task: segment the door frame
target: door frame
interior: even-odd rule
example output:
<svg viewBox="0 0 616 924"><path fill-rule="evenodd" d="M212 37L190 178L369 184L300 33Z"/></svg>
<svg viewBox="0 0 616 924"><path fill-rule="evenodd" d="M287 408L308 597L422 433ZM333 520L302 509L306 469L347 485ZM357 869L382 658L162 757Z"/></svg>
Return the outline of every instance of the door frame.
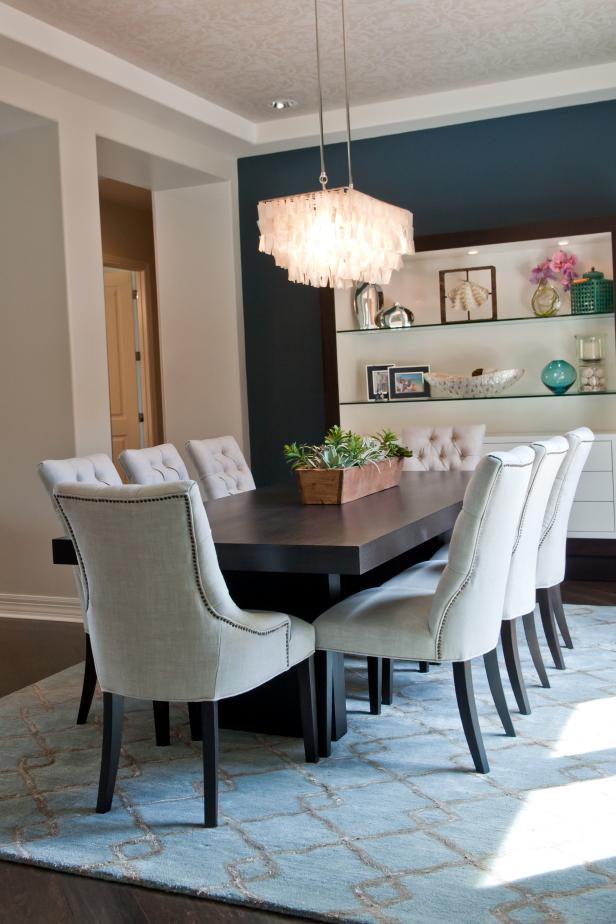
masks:
<svg viewBox="0 0 616 924"><path fill-rule="evenodd" d="M162 388L158 385L161 377L156 375L155 369L160 369L160 361L157 355L157 339L155 333L155 320L153 316L152 281L150 265L143 261L129 259L103 253L103 268L129 271L137 273L137 310L141 360L143 406L144 418L144 439L146 447L164 442L162 415Z"/></svg>

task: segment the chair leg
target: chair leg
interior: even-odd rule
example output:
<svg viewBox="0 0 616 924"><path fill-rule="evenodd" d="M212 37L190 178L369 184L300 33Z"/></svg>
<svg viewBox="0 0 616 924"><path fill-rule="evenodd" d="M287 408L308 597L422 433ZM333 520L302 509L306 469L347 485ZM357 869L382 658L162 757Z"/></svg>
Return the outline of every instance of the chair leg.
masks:
<svg viewBox="0 0 616 924"><path fill-rule="evenodd" d="M333 689L332 712L332 740L336 741L343 737L347 732L346 692L345 677L344 653L340 652L336 652L332 654L332 679Z"/></svg>
<svg viewBox="0 0 616 924"><path fill-rule="evenodd" d="M489 773L489 766L483 743L477 713L473 687L471 661L453 662L454 683L459 711L468 746L477 772L482 773Z"/></svg>
<svg viewBox="0 0 616 924"><path fill-rule="evenodd" d="M368 680L369 692L370 712L373 716L381 714L382 692L382 658L374 657L368 657Z"/></svg>
<svg viewBox="0 0 616 924"><path fill-rule="evenodd" d="M96 813L107 813L111 807L119 762L121 742L124 705L124 700L122 695L103 692L103 738L101 764Z"/></svg>
<svg viewBox="0 0 616 924"><path fill-rule="evenodd" d="M419 672L422 673L428 673L429 671L429 663L426 661L420 661L419 664Z"/></svg>
<svg viewBox="0 0 616 924"><path fill-rule="evenodd" d="M392 705L393 701L393 686L394 660L389 658L384 658L382 661L382 701L384 705Z"/></svg>
<svg viewBox="0 0 616 924"><path fill-rule="evenodd" d="M497 652L496 648L491 651L484 654L484 663L488 681L494 702L505 731L506 735L515 737L516 734L509 711L502 684Z"/></svg>
<svg viewBox="0 0 616 924"><path fill-rule="evenodd" d="M526 614L523 618L523 624L528 646L533 662L541 683L543 687L549 688L550 684L541 652L537 636L534 612Z"/></svg>
<svg viewBox="0 0 616 924"><path fill-rule="evenodd" d="M558 627L567 648L573 649L573 644L569 630L562 602L560 585L555 585L548 590L549 596Z"/></svg>
<svg viewBox="0 0 616 924"><path fill-rule="evenodd" d="M169 708L169 703L162 701L154 701L153 706L156 746L168 746L170 743L170 731Z"/></svg>
<svg viewBox="0 0 616 924"><path fill-rule="evenodd" d="M539 604L542 622L549 648L556 668L560 670L565 670L565 664L557 633L556 623L550 600L549 589L537 589L537 599Z"/></svg>
<svg viewBox="0 0 616 924"><path fill-rule="evenodd" d="M316 689L317 707L317 719L319 750L319 757L329 757L331 753L332 729L332 673L333 653L325 651L315 651L315 660ZM345 712L347 706L344 704Z"/></svg>
<svg viewBox="0 0 616 924"><path fill-rule="evenodd" d="M95 690L97 679L96 670L93 657L89 633L85 633L85 662L83 682L81 697L78 713L77 724L85 724L87 720L91 706Z"/></svg>
<svg viewBox="0 0 616 924"><path fill-rule="evenodd" d="M191 741L202 741L201 716L201 708L199 703L195 702L190 702L187 704L188 708Z"/></svg>
<svg viewBox="0 0 616 924"><path fill-rule="evenodd" d="M218 703L214 701L205 701L200 704L202 737L204 803L204 826L208 828L218 827L218 754L219 744L218 721Z"/></svg>
<svg viewBox="0 0 616 924"><path fill-rule="evenodd" d="M505 662L511 685L520 713L526 715L531 713L530 707L520 663L517 636L517 620L503 620L501 627L501 638Z"/></svg>
<svg viewBox="0 0 616 924"><path fill-rule="evenodd" d="M307 763L318 763L318 742L314 660L312 655L296 666L299 693L302 728L304 740L305 758Z"/></svg>

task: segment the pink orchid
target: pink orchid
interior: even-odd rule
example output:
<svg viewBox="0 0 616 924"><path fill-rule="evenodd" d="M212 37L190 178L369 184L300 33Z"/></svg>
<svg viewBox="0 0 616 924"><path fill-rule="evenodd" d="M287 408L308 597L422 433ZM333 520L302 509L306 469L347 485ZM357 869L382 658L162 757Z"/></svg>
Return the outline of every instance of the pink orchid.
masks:
<svg viewBox="0 0 616 924"><path fill-rule="evenodd" d="M577 259L575 255L569 254L562 250L555 251L550 260L550 267L556 272L563 272L566 267L572 267L577 263Z"/></svg>

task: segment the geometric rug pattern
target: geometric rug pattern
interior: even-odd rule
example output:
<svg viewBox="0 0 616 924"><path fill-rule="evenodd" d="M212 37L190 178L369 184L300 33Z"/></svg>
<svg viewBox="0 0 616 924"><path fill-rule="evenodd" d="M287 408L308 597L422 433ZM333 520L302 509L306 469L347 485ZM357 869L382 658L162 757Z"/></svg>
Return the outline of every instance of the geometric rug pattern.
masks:
<svg viewBox="0 0 616 924"><path fill-rule="evenodd" d="M347 662L349 732L318 765L304 765L301 741L221 730L219 829L205 830L202 821L200 745L191 743L185 706L172 707L172 746L155 747L150 704L127 701L120 769L112 811L104 816L94 814L101 745L101 699L97 697L87 726L74 725L83 669L78 665L0 700L0 856L5 859L295 914L314 919L387 924L397 922L500 924L604 924L616 922L616 607L568 606L567 613L576 649L565 652L566 672L548 667L551 689L539 687L520 632L520 647L533 713L519 716L502 670L518 738L505 737L491 701L481 658L473 666L475 687L491 774L474 774L456 708L451 668L443 665L420 675L415 664L400 662L395 673L395 702L378 717L368 715L365 661Z"/></svg>

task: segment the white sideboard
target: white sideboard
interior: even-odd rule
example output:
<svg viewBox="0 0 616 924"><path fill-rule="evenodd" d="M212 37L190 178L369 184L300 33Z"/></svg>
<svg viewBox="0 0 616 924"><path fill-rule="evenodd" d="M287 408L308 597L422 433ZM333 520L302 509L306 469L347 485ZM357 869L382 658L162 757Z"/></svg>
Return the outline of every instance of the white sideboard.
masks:
<svg viewBox="0 0 616 924"><path fill-rule="evenodd" d="M615 481L616 477L614 462L616 451L616 433L595 432L595 441L580 480L572 510L568 535L573 538L593 538L616 539ZM555 434L535 433L525 433L486 435L484 448L508 450L517 445Z"/></svg>

